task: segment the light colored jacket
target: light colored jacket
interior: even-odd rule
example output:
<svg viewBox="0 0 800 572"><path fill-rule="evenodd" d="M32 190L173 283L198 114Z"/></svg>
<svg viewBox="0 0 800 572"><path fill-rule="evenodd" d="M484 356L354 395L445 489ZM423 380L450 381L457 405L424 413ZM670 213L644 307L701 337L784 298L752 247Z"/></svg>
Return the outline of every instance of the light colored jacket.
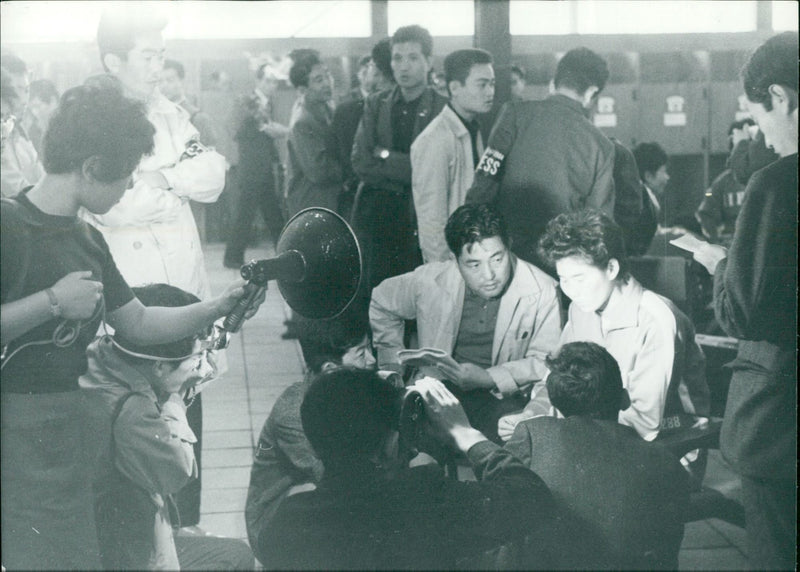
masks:
<svg viewBox="0 0 800 572"><path fill-rule="evenodd" d="M148 566L149 570L179 570L179 565L168 508L165 502L167 495L176 493L198 473L193 447L197 440L188 424L184 405L180 395L172 394L166 402L160 403L146 378L136 368L117 357L108 338L102 337L87 348L88 370L79 380L81 387L101 391L108 413L115 411L117 402L132 391L137 393L126 400L113 426L115 449L114 463L117 470L134 483L148 492L157 509L153 530L154 547Z"/></svg>
<svg viewBox="0 0 800 572"><path fill-rule="evenodd" d="M465 202L466 194L473 182L475 169L473 163L472 144L469 131L451 107L447 104L412 143L410 152L412 171L412 190L418 225L419 240L424 262L442 261L454 258L444 239L444 228L450 215ZM476 138L478 156L483 155L483 142L479 132Z"/></svg>
<svg viewBox="0 0 800 572"><path fill-rule="evenodd" d="M124 278L133 286L151 283L167 283L192 293L205 300L211 293L205 267L199 234L189 202L211 203L217 200L225 184L226 159L211 148L190 157L183 157L189 142L199 140L198 130L192 125L186 111L156 92L148 107L148 118L156 128L154 153L144 157L134 173L134 186L126 191L120 202L104 215L93 215L84 211L82 215L101 231ZM168 190L151 187L137 175L149 171L160 171L172 189Z"/></svg>
<svg viewBox="0 0 800 572"><path fill-rule="evenodd" d="M379 367L399 363L397 352L403 349L404 320L417 319L419 347L433 347L452 354L458 335L465 293L465 283L455 260L422 265L412 272L387 279L373 290L369 313L373 336L373 345L377 349ZM500 302L493 340L492 355L492 366L487 370L496 385L495 395L511 395L546 377L545 357L557 347L561 326L555 280L531 264L512 257L513 277Z"/></svg>
<svg viewBox="0 0 800 572"><path fill-rule="evenodd" d="M709 392L705 375L705 358L695 341L692 323L670 301L644 288L631 277L626 283L614 288L608 303L602 313L581 311L575 303L569 307L569 318L561 337L561 344L577 341L589 341L605 347L619 364L624 388L629 392L631 407L619 413L619 422L632 427L646 440L653 440L659 433L665 413L672 414L683 412L694 415L708 416L710 407Z"/></svg>
<svg viewBox="0 0 800 572"><path fill-rule="evenodd" d="M0 193L4 197L12 197L25 188L37 183L44 174L44 170L39 160L35 147L21 126L17 123L3 145L0 163Z"/></svg>

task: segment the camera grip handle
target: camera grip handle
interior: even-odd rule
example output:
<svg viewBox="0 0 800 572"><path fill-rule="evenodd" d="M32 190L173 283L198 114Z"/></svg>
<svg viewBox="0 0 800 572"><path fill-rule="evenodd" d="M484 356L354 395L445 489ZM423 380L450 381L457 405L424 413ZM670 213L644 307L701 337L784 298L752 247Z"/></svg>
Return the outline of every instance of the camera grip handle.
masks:
<svg viewBox="0 0 800 572"><path fill-rule="evenodd" d="M242 297L229 315L225 319L223 323L223 329L228 332L233 333L238 332L243 322L245 313L252 303L261 293L265 288L265 286L258 286L252 289L250 293Z"/></svg>

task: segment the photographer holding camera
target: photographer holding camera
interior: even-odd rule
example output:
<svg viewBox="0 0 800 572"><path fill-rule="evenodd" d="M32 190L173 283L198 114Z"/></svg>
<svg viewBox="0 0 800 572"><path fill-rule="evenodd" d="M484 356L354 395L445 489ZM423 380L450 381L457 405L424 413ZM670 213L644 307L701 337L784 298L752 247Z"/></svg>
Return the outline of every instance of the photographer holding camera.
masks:
<svg viewBox="0 0 800 572"><path fill-rule="evenodd" d="M400 422L405 393L372 371L343 368L321 374L310 386L300 409L305 433L324 466L324 474L316 490L286 497L269 527L259 536L258 551L270 556L265 568L292 569L459 569L487 566L486 553L520 541L549 523L553 500L542 480L515 457L490 441L470 425L459 401L441 382L426 377L412 386L424 402L423 427L431 436L463 453L470 462L479 482L450 481L436 464L407 468L412 451L407 435L401 435Z"/></svg>

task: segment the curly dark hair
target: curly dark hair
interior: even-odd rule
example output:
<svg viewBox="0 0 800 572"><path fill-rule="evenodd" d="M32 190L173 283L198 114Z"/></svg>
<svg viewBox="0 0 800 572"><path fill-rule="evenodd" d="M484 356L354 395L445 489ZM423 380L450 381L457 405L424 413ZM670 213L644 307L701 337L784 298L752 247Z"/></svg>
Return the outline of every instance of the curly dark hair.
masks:
<svg viewBox="0 0 800 572"><path fill-rule="evenodd" d="M499 237L504 245L509 249L510 241L506 224L502 216L488 204L482 203L472 203L463 205L454 211L450 216L445 227L445 238L449 248L458 259L461 255L464 245L470 245L492 237Z"/></svg>
<svg viewBox="0 0 800 572"><path fill-rule="evenodd" d="M576 256L601 269L607 269L610 259L616 259L619 265L619 272L617 280L626 280L629 276L625 245L621 228L605 213L593 209L560 214L549 222L544 233L539 239L538 248L539 257L554 269L557 261L572 256Z"/></svg>
<svg viewBox="0 0 800 572"><path fill-rule="evenodd" d="M94 176L100 181L109 183L131 175L143 156L153 151L155 129L148 119L144 103L125 97L115 86L97 83L75 87L65 92L61 98L58 108L51 119L44 138L43 166L46 172L52 174L70 173L80 169L88 158L95 156L100 158L99 168Z"/></svg>
<svg viewBox="0 0 800 572"><path fill-rule="evenodd" d="M616 419L622 403L621 394L623 387L619 365L606 349L593 342L573 342L564 345L556 356L547 358L546 363L551 371L546 382L550 401L564 416L581 415L599 419Z"/></svg>

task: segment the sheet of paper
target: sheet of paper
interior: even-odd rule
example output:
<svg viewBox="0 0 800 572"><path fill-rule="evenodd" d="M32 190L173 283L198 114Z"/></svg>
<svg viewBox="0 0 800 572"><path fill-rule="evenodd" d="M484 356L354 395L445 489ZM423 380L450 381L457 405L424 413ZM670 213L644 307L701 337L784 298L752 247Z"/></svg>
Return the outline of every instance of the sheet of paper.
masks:
<svg viewBox="0 0 800 572"><path fill-rule="evenodd" d="M670 241L670 243L680 248L693 253L699 252L709 244L707 242L699 239L693 235L688 233Z"/></svg>

